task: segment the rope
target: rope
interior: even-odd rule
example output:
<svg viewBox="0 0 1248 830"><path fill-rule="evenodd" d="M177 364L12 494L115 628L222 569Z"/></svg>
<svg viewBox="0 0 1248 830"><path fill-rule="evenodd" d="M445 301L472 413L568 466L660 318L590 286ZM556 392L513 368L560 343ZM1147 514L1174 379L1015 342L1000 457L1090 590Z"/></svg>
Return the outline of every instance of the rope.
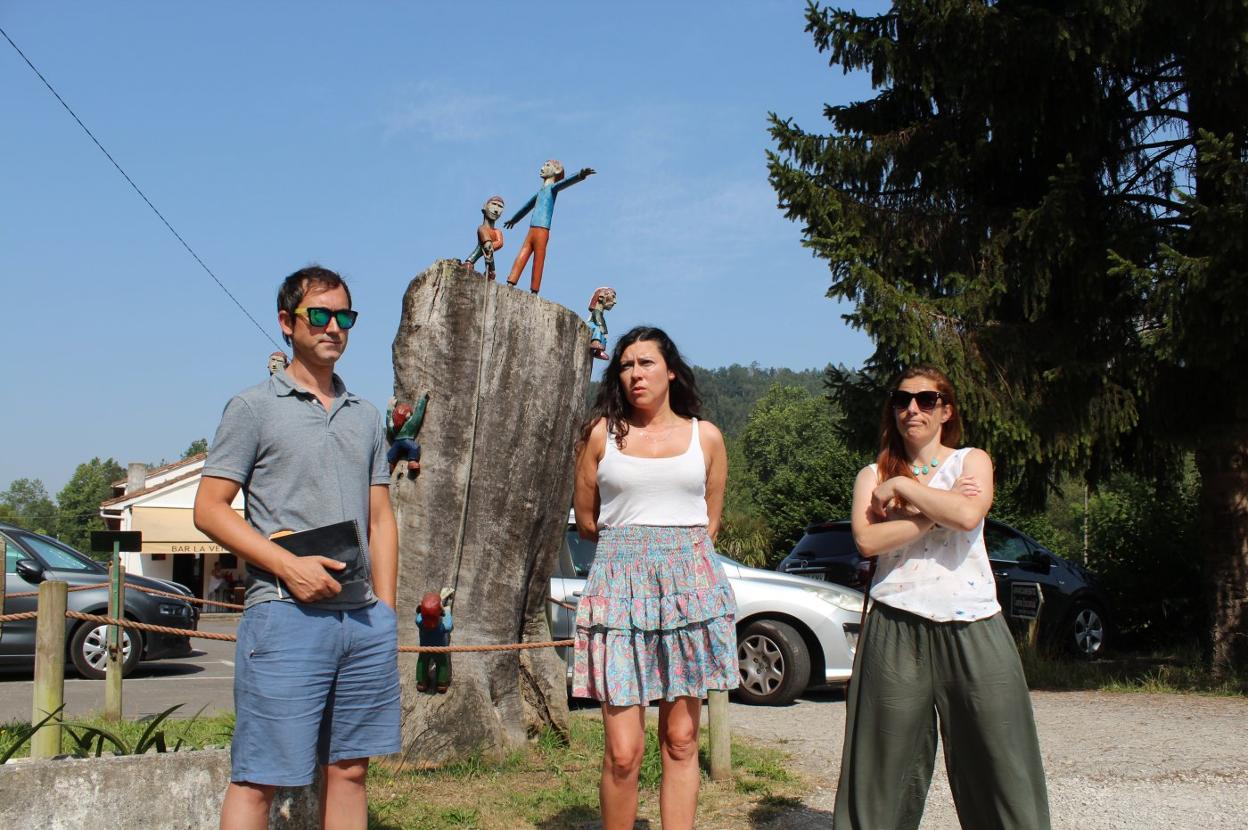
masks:
<svg viewBox="0 0 1248 830"><path fill-rule="evenodd" d="M559 606L570 611L576 611L578 606L549 597L548 596L547 601L552 604Z"/></svg>
<svg viewBox="0 0 1248 830"><path fill-rule="evenodd" d="M127 583L126 590L135 590L151 594L173 598L200 605L210 605L234 609L243 610L245 606L236 604L204 599L189 597L183 594L165 591ZM71 587L66 590L69 592L111 587L109 582L88 585ZM37 591L4 594L6 598L13 598L37 596Z"/></svg>
<svg viewBox="0 0 1248 830"><path fill-rule="evenodd" d="M126 590L136 590L151 594L178 599L191 603L215 606L239 610L244 610L245 606L237 604L196 598L172 592L168 592L141 586L127 584ZM109 587L109 583L100 583L90 585L70 587L66 591L71 592L93 589L101 587ZM578 606L548 597L548 602L574 612ZM37 591L4 594L5 598L17 598L37 596Z"/></svg>
<svg viewBox="0 0 1248 830"><path fill-rule="evenodd" d="M172 592L168 592L136 585L135 586L127 585L127 589L138 590L147 593L162 596L184 600L189 603L218 606L232 609L243 610L245 606L237 604L191 597Z"/></svg>
<svg viewBox="0 0 1248 830"><path fill-rule="evenodd" d="M211 632L203 632L126 620L119 620L109 617L66 610L66 617L80 620L156 633L223 641L236 641L236 635Z"/></svg>
<svg viewBox="0 0 1248 830"><path fill-rule="evenodd" d="M478 366L470 441L468 449L468 467L461 510L460 523L457 534L456 553L456 560L452 584L453 591L457 589L462 562L463 551L473 470L475 462L475 445L479 422L486 327L486 311L488 304L490 279L482 280L483 288L480 321L481 330L479 340Z"/></svg>
<svg viewBox="0 0 1248 830"><path fill-rule="evenodd" d="M109 587L109 583L99 583L89 585L70 587L67 588L67 592L73 592L85 590L94 589L101 587ZM10 593L3 595L7 598L16 598L38 596L38 591L30 591L26 592Z"/></svg>
<svg viewBox="0 0 1248 830"><path fill-rule="evenodd" d="M403 653L450 653L473 652L488 652L522 650L557 647L570 647L574 645L574 640L553 641L509 644L448 646L443 647L433 646L400 646L398 650Z"/></svg>
<svg viewBox="0 0 1248 830"><path fill-rule="evenodd" d="M64 615L69 618L149 632L178 636L229 642L237 642L237 635L183 629L125 620L67 610ZM570 647L574 645L574 640L523 643L450 646L399 646L398 650L403 653L467 653L512 651L559 647ZM0 623L36 619L38 611L0 615Z"/></svg>
<svg viewBox="0 0 1248 830"><path fill-rule="evenodd" d="M25 54L1 27L0 34L5 38L31 69L129 184L200 266L274 347L280 349L279 345L211 270L111 155Z"/></svg>

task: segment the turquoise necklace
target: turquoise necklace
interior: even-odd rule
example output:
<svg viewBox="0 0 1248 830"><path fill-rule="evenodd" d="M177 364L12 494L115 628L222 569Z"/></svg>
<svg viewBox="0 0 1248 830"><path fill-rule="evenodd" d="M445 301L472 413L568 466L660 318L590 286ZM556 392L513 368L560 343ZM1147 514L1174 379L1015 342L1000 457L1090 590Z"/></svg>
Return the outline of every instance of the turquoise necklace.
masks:
<svg viewBox="0 0 1248 830"><path fill-rule="evenodd" d="M914 462L911 464L911 468L915 476L924 475L928 474L929 471L936 468L939 464L939 459L935 456L933 456L929 464L922 464L921 467L919 462Z"/></svg>

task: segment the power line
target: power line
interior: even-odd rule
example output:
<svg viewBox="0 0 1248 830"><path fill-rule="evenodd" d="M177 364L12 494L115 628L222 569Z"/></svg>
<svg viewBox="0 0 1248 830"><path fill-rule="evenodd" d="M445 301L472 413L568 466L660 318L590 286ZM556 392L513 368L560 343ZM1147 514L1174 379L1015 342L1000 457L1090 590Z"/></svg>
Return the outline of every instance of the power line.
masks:
<svg viewBox="0 0 1248 830"><path fill-rule="evenodd" d="M166 227L210 277L256 327L267 340L280 350L280 346L229 290L161 213L70 107L38 69L14 42L1 26L0 33L4 37L95 144Z"/></svg>

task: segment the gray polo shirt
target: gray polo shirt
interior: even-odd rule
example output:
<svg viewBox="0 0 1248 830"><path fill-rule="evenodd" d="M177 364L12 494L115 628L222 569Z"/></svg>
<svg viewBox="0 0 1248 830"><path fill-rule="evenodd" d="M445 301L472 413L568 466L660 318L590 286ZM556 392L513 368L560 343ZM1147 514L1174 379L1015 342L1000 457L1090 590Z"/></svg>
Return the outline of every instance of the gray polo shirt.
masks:
<svg viewBox="0 0 1248 830"><path fill-rule="evenodd" d="M342 611L374 603L367 545L370 485L389 485L384 429L380 412L371 404L348 392L338 375L333 376L335 398L328 412L314 394L298 386L286 372L278 372L262 383L244 390L227 403L202 473L240 483L246 497L245 519L266 538L279 530L302 531L355 518L360 529L364 555L352 574L343 575L344 589L337 597L313 603L318 607ZM292 601L288 591L267 572L248 564L245 606L276 599Z"/></svg>

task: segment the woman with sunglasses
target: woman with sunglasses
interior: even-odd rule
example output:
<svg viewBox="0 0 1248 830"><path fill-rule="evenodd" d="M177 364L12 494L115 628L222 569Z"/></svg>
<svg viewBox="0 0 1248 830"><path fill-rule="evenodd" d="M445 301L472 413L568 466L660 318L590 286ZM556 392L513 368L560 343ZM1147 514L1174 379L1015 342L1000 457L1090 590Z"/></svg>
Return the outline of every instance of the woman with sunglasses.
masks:
<svg viewBox="0 0 1248 830"><path fill-rule="evenodd" d="M1000 830L1050 828L1047 793L1029 693L1013 639L1001 612L984 542L984 520L993 500L993 466L983 450L959 446L962 426L953 386L943 372L929 366L904 370L884 406L879 456L856 478L851 520L859 552L877 562L870 594L874 601L858 646L848 697L843 757L835 807L835 827L868 830L918 828L934 765L939 727L949 779L961 827Z"/></svg>
<svg viewBox="0 0 1248 830"><path fill-rule="evenodd" d="M701 702L708 690L735 688L738 682L734 596L722 568L713 557L726 481L727 459L723 438L714 426L698 418L700 403L692 372L669 337L658 328L636 327L621 337L603 374L591 416L583 428L577 452L574 512L580 536L598 541L595 558L577 609L572 695L601 701L605 740L600 795L603 830L632 830L637 810L639 773L645 746L645 709L651 701L659 701L659 738L663 773L659 807L665 830L692 829L700 780L698 742Z"/></svg>

